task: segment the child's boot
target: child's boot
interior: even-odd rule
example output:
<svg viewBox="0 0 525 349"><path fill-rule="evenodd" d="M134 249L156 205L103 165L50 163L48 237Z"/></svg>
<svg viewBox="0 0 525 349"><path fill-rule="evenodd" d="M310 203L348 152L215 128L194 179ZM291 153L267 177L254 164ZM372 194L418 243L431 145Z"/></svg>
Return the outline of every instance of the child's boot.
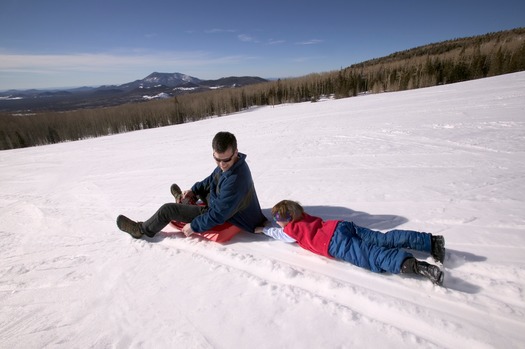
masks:
<svg viewBox="0 0 525 349"><path fill-rule="evenodd" d="M431 239L431 255L434 259L434 260L443 264L445 256L445 240L443 236L432 236Z"/></svg>
<svg viewBox="0 0 525 349"><path fill-rule="evenodd" d="M427 278L435 284L440 286L443 284L444 274L439 267L430 264L425 262L416 260L416 259L412 257L406 259L403 263L401 267L401 272L406 274L410 273L417 274L423 276Z"/></svg>

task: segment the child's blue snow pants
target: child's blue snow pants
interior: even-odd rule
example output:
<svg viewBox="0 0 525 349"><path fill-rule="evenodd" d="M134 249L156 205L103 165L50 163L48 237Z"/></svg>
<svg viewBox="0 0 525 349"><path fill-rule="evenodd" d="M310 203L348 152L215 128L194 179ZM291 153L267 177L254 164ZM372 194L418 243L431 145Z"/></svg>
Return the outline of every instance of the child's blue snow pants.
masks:
<svg viewBox="0 0 525 349"><path fill-rule="evenodd" d="M414 256L404 250L404 248L427 252L431 252L431 234L407 230L392 230L384 233L355 225L353 222L342 221L338 223L329 245L328 253L335 258L349 262L357 266L376 272L389 272L395 274L399 273L404 260Z"/></svg>

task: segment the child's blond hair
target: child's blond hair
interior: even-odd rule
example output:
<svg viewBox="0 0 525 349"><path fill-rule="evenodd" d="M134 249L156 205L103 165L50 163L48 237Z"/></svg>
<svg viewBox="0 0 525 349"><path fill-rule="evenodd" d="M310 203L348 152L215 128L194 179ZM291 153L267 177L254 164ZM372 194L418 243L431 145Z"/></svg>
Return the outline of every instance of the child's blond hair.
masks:
<svg viewBox="0 0 525 349"><path fill-rule="evenodd" d="M293 221L297 221L301 220L304 212L303 208L298 202L290 200L282 200L275 205L272 209L272 216L276 216L277 213L279 217L289 217Z"/></svg>

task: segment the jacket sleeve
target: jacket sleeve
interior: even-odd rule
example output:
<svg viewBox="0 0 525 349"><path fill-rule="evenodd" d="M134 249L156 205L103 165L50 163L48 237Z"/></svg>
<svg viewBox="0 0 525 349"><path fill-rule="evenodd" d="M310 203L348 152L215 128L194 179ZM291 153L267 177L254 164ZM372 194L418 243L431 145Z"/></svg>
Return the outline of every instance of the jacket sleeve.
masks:
<svg viewBox="0 0 525 349"><path fill-rule="evenodd" d="M191 188L191 190L194 194L199 195L206 197L210 190L211 182L213 179L215 172L215 170L212 174L203 180L199 182L196 182Z"/></svg>
<svg viewBox="0 0 525 349"><path fill-rule="evenodd" d="M198 232L204 232L216 226L224 223L234 215L239 209L244 198L250 192L251 186L250 182L237 173L232 173L221 183L220 192L217 198L211 203L206 212L192 220L191 225L193 231Z"/></svg>
<svg viewBox="0 0 525 349"><path fill-rule="evenodd" d="M277 240L280 240L288 243L292 243L296 242L296 240L287 235L282 228L278 227L264 227L263 232L264 234Z"/></svg>

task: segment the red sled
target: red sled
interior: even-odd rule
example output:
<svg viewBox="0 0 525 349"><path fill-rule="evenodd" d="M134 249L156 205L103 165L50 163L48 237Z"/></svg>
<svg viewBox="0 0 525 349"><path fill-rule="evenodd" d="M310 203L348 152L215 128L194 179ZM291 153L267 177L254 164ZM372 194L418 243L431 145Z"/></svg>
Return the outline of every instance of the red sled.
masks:
<svg viewBox="0 0 525 349"><path fill-rule="evenodd" d="M236 235L241 232L241 229L234 225L228 222L226 222L205 232L196 234L208 240L220 243L226 242L232 239ZM180 232L186 223L175 221L171 221L169 226L175 229Z"/></svg>

